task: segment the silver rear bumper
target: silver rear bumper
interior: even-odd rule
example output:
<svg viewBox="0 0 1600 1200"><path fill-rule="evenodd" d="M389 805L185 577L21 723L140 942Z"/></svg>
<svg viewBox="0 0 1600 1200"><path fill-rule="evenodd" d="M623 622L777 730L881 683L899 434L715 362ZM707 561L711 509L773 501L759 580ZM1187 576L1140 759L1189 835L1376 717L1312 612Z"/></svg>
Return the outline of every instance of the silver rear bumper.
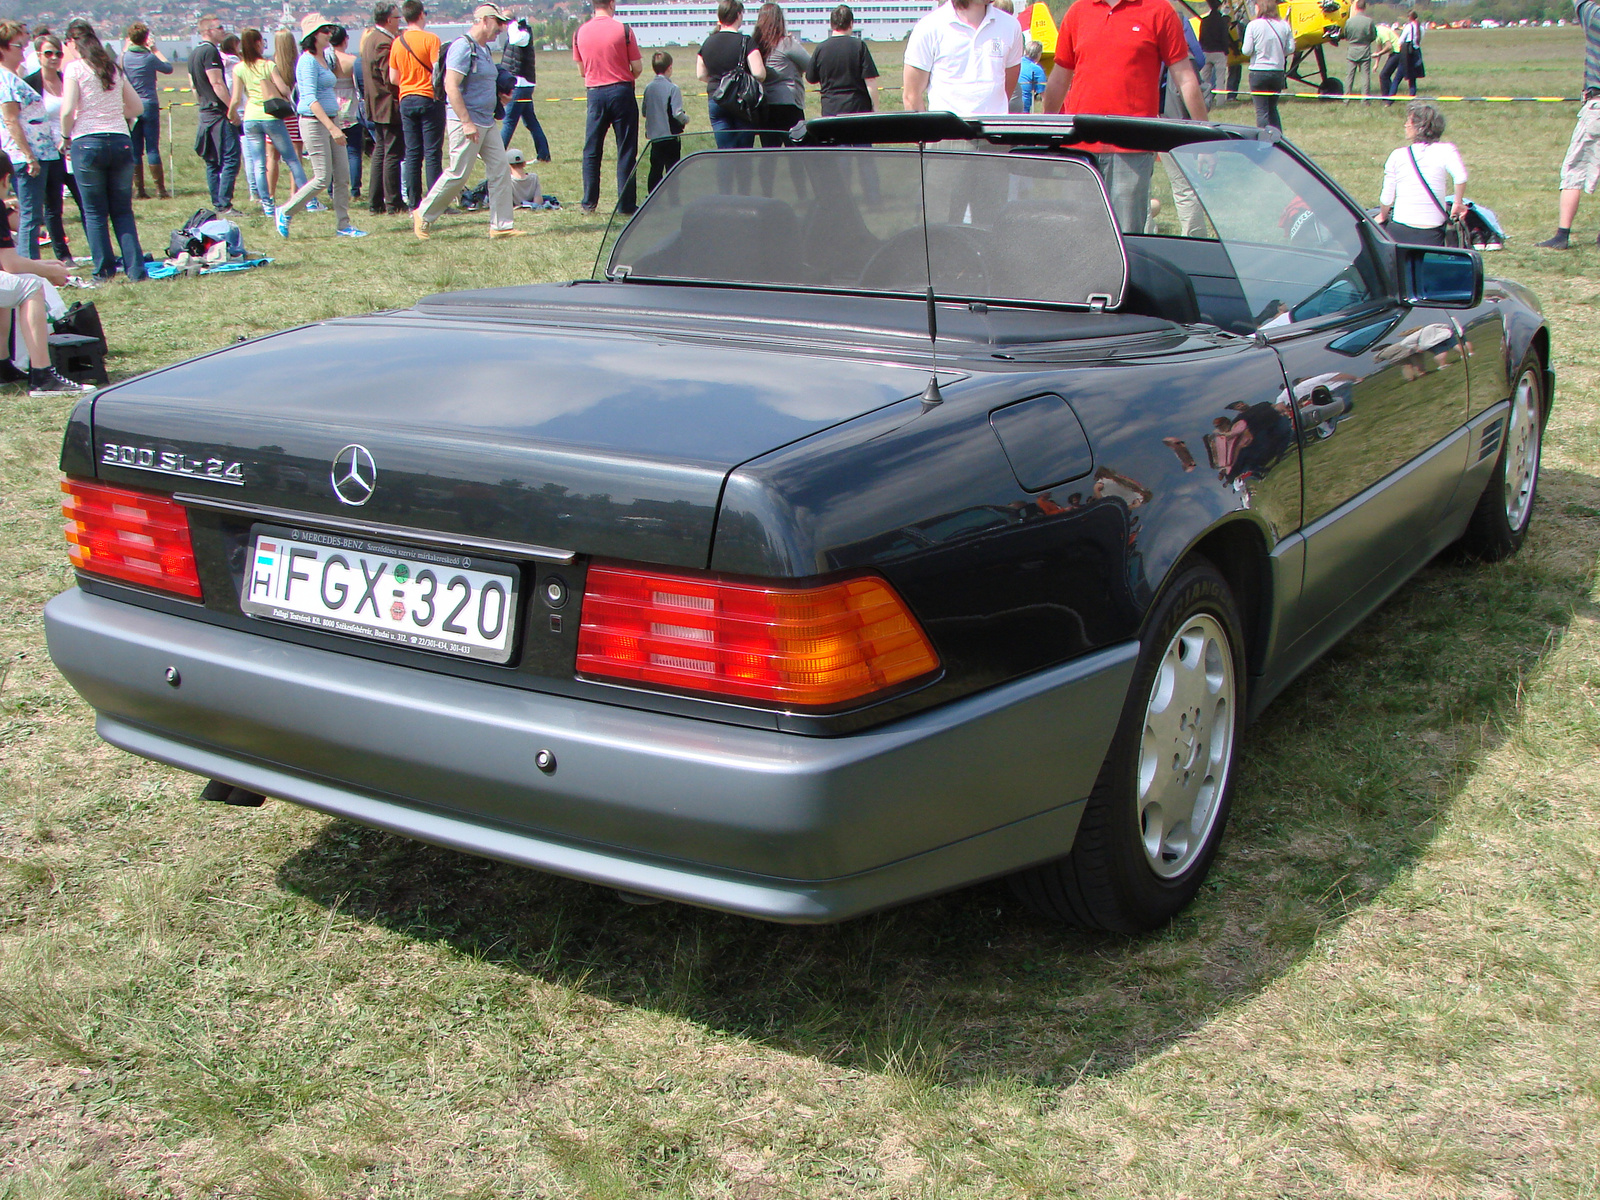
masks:
<svg viewBox="0 0 1600 1200"><path fill-rule="evenodd" d="M203 775L425 841L588 881L771 920L807 923L839 920L1018 869L1066 852L1120 712L1138 647L1127 643L868 732L837 738L801 737L488 684L260 637L73 590L52 599L44 612L51 655L67 679L98 710L98 731L114 746ZM557 769L547 776L533 762L539 749L553 753Z"/></svg>

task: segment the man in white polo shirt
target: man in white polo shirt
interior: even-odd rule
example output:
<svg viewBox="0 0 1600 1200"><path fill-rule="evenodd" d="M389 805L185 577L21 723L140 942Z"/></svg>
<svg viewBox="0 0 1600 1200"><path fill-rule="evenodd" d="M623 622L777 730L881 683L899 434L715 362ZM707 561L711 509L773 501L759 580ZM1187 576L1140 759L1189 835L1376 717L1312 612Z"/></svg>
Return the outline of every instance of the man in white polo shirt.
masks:
<svg viewBox="0 0 1600 1200"><path fill-rule="evenodd" d="M964 117L1008 113L1009 97L1016 86L1024 53L1024 40L1018 19L983 0L948 0L920 19L909 38L904 56L903 105L909 111L950 111Z"/></svg>

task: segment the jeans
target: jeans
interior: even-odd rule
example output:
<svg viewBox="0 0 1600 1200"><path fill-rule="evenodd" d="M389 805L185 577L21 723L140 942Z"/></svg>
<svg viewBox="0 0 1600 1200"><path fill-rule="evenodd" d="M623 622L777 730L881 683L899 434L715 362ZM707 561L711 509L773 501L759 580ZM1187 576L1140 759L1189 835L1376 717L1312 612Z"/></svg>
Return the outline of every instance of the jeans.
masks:
<svg viewBox="0 0 1600 1200"><path fill-rule="evenodd" d="M71 185L75 201L77 197L75 178L66 171L66 159L43 160L41 178L45 178L45 199L46 215L53 252L58 259L65 260L71 257L64 222L64 192Z"/></svg>
<svg viewBox="0 0 1600 1200"><path fill-rule="evenodd" d="M18 228L16 237L18 254L28 259L37 259L39 255L37 246L38 236L47 226L47 194L50 175L49 163L41 161L39 174L30 175L26 165L20 166L13 163L11 178L18 202Z"/></svg>
<svg viewBox="0 0 1600 1200"><path fill-rule="evenodd" d="M235 126L224 118L215 118L220 130L217 135L222 154L219 164L206 159L206 175L211 206L218 211L232 207L234 188L240 165L241 154L239 133Z"/></svg>
<svg viewBox="0 0 1600 1200"><path fill-rule="evenodd" d="M369 206L372 213L400 212L404 207L400 183L403 154L403 147L400 121L387 123L374 123L371 128L373 139L369 186Z"/></svg>
<svg viewBox="0 0 1600 1200"><path fill-rule="evenodd" d="M361 188L366 133L365 128L359 121L344 129L348 167L348 177L352 195L359 195Z"/></svg>
<svg viewBox="0 0 1600 1200"><path fill-rule="evenodd" d="M404 160L405 198L413 208L420 206L426 193L432 189L441 172L445 117L443 103L424 96L403 96L399 102L405 147Z"/></svg>
<svg viewBox="0 0 1600 1200"><path fill-rule="evenodd" d="M113 229L120 249L123 268L129 280L140 281L146 277L144 259L138 236L132 198L134 162L130 138L124 134L100 133L74 138L71 144L72 161L79 188L84 222L97 277L108 278L114 274L117 264L117 253L112 240Z"/></svg>
<svg viewBox="0 0 1600 1200"><path fill-rule="evenodd" d="M447 129L450 157L446 167L419 207L425 223L431 224L459 196L477 158L482 156L490 206L490 226L493 231L513 228L513 197L509 166L505 148L490 128L481 128L476 139L467 138L459 123L452 121Z"/></svg>
<svg viewBox="0 0 1600 1200"><path fill-rule="evenodd" d="M512 99L507 105L501 129L502 146L508 146L515 133L519 120L525 124L533 140L537 159L542 162L548 162L551 157L547 138L533 109L533 88L519 88L514 91Z"/></svg>
<svg viewBox="0 0 1600 1200"><path fill-rule="evenodd" d="M1390 54L1380 73L1380 92L1385 97L1391 97L1398 92L1400 83L1403 78L1409 78L1407 54L1403 51ZM1416 95L1415 79L1411 83L1411 94Z"/></svg>
<svg viewBox="0 0 1600 1200"><path fill-rule="evenodd" d="M350 227L348 158L343 148L334 142L332 133L318 120L302 116L301 126L302 142L312 167L311 177L294 193L281 211L291 217L302 211L307 203L330 185L337 230Z"/></svg>
<svg viewBox="0 0 1600 1200"><path fill-rule="evenodd" d="M639 110L632 82L588 88L587 93L587 119L582 162L583 191L580 205L593 211L599 204L600 170L606 129L610 129L616 142L617 166L618 211L625 214L632 213L637 205L636 186L633 176L638 156Z"/></svg>
<svg viewBox="0 0 1600 1200"><path fill-rule="evenodd" d="M269 200L271 194L267 184L266 157L265 147L269 138L290 171L297 189L304 186L307 180L304 167L282 120L277 118L245 121L243 128L243 148L248 177L258 197Z"/></svg>
<svg viewBox="0 0 1600 1200"><path fill-rule="evenodd" d="M143 114L131 123L130 130L132 152L136 160L143 154L147 163L159 166L162 162L160 151L160 139L159 100L145 100Z"/></svg>
<svg viewBox="0 0 1600 1200"><path fill-rule="evenodd" d="M1282 127L1278 109L1278 94L1286 89L1286 74L1282 71L1259 71L1251 70L1249 74L1250 90L1255 93L1254 100L1256 124L1258 128L1272 127L1281 131ZM1272 93L1264 96L1258 93Z"/></svg>
<svg viewBox="0 0 1600 1200"><path fill-rule="evenodd" d="M708 114L717 149L747 149L753 147L755 139L754 127L741 117L723 108L714 100L708 97Z"/></svg>

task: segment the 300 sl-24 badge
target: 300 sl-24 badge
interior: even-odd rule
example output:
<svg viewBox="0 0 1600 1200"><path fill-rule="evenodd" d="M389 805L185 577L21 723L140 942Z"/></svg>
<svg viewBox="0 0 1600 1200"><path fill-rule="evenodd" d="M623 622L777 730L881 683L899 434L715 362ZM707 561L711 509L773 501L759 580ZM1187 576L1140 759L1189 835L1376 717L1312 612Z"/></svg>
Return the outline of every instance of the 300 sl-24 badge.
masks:
<svg viewBox="0 0 1600 1200"><path fill-rule="evenodd" d="M229 461L215 457L195 457L173 450L162 450L154 447L107 442L102 444L100 463L184 478L199 478L236 486L244 486L243 465L241 461Z"/></svg>

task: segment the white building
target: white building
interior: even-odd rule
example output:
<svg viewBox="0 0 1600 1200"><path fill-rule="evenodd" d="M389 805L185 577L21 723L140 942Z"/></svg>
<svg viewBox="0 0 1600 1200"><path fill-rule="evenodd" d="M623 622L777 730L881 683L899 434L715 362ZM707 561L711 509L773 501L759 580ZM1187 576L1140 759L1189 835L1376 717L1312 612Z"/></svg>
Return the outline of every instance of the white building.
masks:
<svg viewBox="0 0 1600 1200"><path fill-rule="evenodd" d="M696 46L717 27L716 3L678 3L618 4L616 16L632 28L641 47L668 46ZM870 41L904 41L918 20L937 6L929 0L864 0L850 5L854 14L854 33ZM838 0L833 3L783 3L788 30L810 44L829 37L829 16ZM744 32L751 32L760 0L747 0Z"/></svg>

